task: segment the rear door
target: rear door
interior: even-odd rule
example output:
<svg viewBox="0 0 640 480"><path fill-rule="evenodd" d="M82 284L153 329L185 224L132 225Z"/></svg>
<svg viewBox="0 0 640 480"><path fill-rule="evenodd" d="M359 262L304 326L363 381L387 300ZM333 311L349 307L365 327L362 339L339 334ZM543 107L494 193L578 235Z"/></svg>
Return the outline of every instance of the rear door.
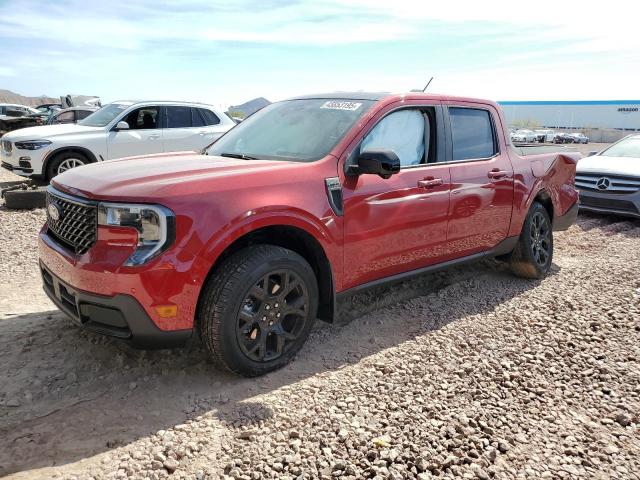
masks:
<svg viewBox="0 0 640 480"><path fill-rule="evenodd" d="M165 109L165 123L163 135L165 152L180 151L199 151L211 143L220 136L223 132L218 133L220 121L215 114L207 109L187 106L167 106Z"/></svg>
<svg viewBox="0 0 640 480"><path fill-rule="evenodd" d="M513 170L502 135L502 128L499 122L498 112L489 105L468 103L450 103L445 110L450 146L451 201L447 231L447 245L449 253L452 257L461 257L490 249L506 238L509 230L513 205L514 189Z"/></svg>

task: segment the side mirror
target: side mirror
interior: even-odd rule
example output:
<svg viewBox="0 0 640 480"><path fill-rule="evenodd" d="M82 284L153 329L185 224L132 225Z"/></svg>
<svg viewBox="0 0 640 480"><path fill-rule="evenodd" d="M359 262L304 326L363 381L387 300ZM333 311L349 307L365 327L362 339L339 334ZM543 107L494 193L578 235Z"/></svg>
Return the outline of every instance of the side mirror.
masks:
<svg viewBox="0 0 640 480"><path fill-rule="evenodd" d="M400 161L397 155L392 150L375 150L371 149L360 153L358 157L355 165L350 165L346 174L354 175L369 174L376 174L385 179L389 178L400 171Z"/></svg>
<svg viewBox="0 0 640 480"><path fill-rule="evenodd" d="M599 152L597 151L590 151L587 156L589 157L592 156L596 155Z"/></svg>
<svg viewBox="0 0 640 480"><path fill-rule="evenodd" d="M114 129L116 131L123 130L127 130L130 128L127 122L125 121L121 121L119 122L118 122Z"/></svg>

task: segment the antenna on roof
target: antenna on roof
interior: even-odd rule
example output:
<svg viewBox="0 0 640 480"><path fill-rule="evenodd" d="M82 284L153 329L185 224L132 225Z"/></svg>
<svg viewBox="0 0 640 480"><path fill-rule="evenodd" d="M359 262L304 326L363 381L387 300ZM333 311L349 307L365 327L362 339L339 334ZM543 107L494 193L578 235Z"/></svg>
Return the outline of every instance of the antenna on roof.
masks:
<svg viewBox="0 0 640 480"><path fill-rule="evenodd" d="M427 89L432 81L434 77L432 76L428 82L425 86L422 91L424 93Z"/></svg>

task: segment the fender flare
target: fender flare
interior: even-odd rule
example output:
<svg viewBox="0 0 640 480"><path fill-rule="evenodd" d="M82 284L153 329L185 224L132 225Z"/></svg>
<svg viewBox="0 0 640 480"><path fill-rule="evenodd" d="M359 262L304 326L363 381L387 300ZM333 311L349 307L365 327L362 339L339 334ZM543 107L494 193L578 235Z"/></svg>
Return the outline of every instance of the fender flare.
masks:
<svg viewBox="0 0 640 480"><path fill-rule="evenodd" d="M326 256L330 259L328 252L331 244L336 241L332 238L326 227L319 222L304 210L287 206L270 206L245 212L228 223L227 227L217 231L215 237L206 242L196 255L209 262L213 265L224 250L240 238L260 228L268 227L285 226L299 228L316 239L324 251Z"/></svg>

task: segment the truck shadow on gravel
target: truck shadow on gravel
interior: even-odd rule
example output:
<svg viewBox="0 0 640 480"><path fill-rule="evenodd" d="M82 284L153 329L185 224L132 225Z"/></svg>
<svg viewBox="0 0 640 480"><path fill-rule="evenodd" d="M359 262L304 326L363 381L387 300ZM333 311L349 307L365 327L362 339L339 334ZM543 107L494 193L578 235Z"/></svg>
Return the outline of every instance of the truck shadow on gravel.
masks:
<svg viewBox="0 0 640 480"><path fill-rule="evenodd" d="M389 287L379 288L358 294L339 305L341 314L336 326L318 322L307 344L293 362L281 370L256 379L245 379L214 369L199 341L187 349L148 351L134 350L123 343L82 331L57 311L17 316L0 322L0 362L2 366L0 398L0 475L73 462L122 446L204 415L212 418L216 426L214 435L221 438L228 434L228 429L264 420L273 415L269 406L252 398L315 375L348 367L378 352L439 329L466 316L489 312L498 305L535 287L539 282L514 278L498 262L489 261L427 275ZM453 289L457 301L452 305L440 297L448 289ZM560 269L554 265L551 275Z"/></svg>

